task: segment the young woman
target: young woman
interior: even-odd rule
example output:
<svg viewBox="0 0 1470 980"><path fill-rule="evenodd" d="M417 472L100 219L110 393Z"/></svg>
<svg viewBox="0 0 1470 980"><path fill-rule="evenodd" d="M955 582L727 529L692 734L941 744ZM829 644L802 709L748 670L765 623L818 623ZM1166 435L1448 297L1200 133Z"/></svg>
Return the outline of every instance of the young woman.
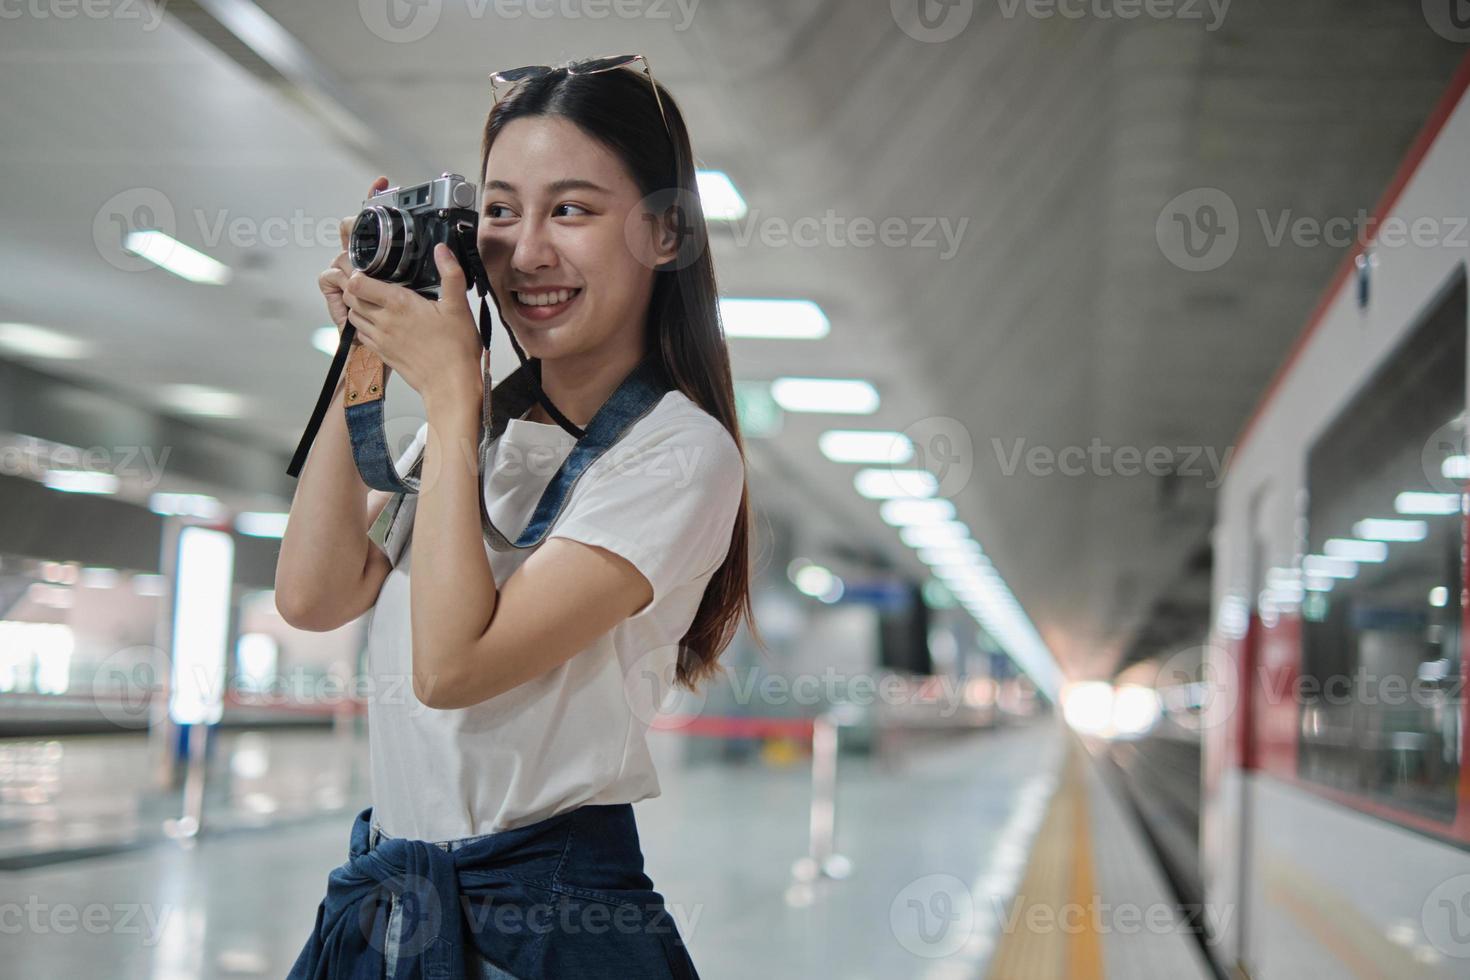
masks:
<svg viewBox="0 0 1470 980"><path fill-rule="evenodd" d="M653 79L645 65L521 71L491 111L484 127L478 249L507 326L536 365L544 395L577 431L587 430L604 405L627 399L633 378L662 379L614 443L570 483L553 478L581 444L539 404L495 422L484 459L476 446L505 384L484 403L480 344L460 265L443 246L435 253L444 288L438 302L354 271L343 252L319 280L338 327L350 316L362 342L421 395L428 420L404 461L422 452L422 486L399 510L398 526L411 519L411 536L400 551L377 545L367 533L390 496L367 488L353 465L340 388L299 481L277 567L276 602L287 622L313 631L335 628L371 609L367 657L373 806L358 815L348 862L332 873L316 926L291 976L346 976L355 967L484 977L599 976L696 976L671 915L646 875L631 804L660 793L644 734L671 682L697 689L744 619L751 628L745 463L688 134L675 101ZM512 542L536 518L546 531L535 547L496 546L482 533L481 496L487 518Z"/></svg>

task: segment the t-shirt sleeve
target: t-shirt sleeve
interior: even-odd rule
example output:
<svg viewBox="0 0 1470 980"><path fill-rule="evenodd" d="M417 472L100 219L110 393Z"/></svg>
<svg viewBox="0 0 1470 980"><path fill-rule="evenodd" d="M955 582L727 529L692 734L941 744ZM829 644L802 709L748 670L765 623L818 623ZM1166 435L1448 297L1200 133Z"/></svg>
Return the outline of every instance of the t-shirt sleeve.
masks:
<svg viewBox="0 0 1470 980"><path fill-rule="evenodd" d="M564 537L607 549L625 558L643 574L653 588L653 600L638 613L647 612L671 591L717 569L726 558L745 483L745 463L732 436L713 418L690 420L663 427L625 446L621 441L588 467L574 489L562 519L552 528L548 537Z"/></svg>

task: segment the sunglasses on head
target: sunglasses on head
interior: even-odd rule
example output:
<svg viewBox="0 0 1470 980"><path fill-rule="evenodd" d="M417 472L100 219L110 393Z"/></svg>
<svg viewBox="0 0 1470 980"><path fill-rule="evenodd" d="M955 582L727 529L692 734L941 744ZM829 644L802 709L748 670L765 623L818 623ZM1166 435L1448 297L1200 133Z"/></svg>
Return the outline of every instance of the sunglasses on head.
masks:
<svg viewBox="0 0 1470 980"><path fill-rule="evenodd" d="M672 140L672 132L647 58L639 53L616 56L586 59L569 62L560 66L533 65L494 72L490 76L494 101L497 105L501 98L497 85L510 86L563 69L569 75L590 75L613 70L641 61L645 73L648 78L667 132Z"/></svg>

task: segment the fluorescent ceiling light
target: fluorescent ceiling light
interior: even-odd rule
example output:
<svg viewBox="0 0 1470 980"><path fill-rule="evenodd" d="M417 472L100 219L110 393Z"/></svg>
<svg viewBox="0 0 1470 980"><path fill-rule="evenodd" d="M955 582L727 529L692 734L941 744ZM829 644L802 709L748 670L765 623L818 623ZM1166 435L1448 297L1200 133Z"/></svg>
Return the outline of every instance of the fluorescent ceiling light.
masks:
<svg viewBox="0 0 1470 980"><path fill-rule="evenodd" d="M1370 518L1357 522L1353 527L1353 535L1361 539L1383 541L1422 541L1427 537L1428 529L1427 521L1410 520Z"/></svg>
<svg viewBox="0 0 1470 980"><path fill-rule="evenodd" d="M781 407L792 412L818 412L852 414L872 414L879 407L879 397L875 388L866 380L831 379L787 377L775 379L771 386L772 395Z"/></svg>
<svg viewBox="0 0 1470 980"><path fill-rule="evenodd" d="M231 270L225 265L158 230L130 231L124 242L125 249L190 282L213 285L223 285L231 279Z"/></svg>
<svg viewBox="0 0 1470 980"><path fill-rule="evenodd" d="M1465 455L1452 455L1443 460L1441 467L1442 476L1449 479L1462 480L1470 479L1470 458Z"/></svg>
<svg viewBox="0 0 1470 980"><path fill-rule="evenodd" d="M0 351L18 356L62 360L72 360L86 356L91 348L85 341L59 332L31 324L12 322L0 323Z"/></svg>
<svg viewBox="0 0 1470 980"><path fill-rule="evenodd" d="M219 520L225 513L224 505L216 498L205 494L158 492L150 495L148 505L151 511L162 516L189 516L211 521Z"/></svg>
<svg viewBox="0 0 1470 980"><path fill-rule="evenodd" d="M1398 494L1395 499L1395 511L1400 514L1417 515L1449 515L1459 513L1461 508L1460 493L1441 493L1406 491Z"/></svg>
<svg viewBox="0 0 1470 980"><path fill-rule="evenodd" d="M1357 576L1357 566L1354 561L1341 558L1316 555L1307 555L1303 561L1303 569L1308 575L1348 579Z"/></svg>
<svg viewBox="0 0 1470 980"><path fill-rule="evenodd" d="M985 561L978 543L972 540L965 542L973 547L967 548L959 545L924 547L919 548L916 553L919 560L927 565L945 565L961 559L971 558Z"/></svg>
<svg viewBox="0 0 1470 980"><path fill-rule="evenodd" d="M880 516L887 523L894 526L925 525L939 524L955 518L955 507L951 501L942 498L932 499L895 499L884 502L880 508Z"/></svg>
<svg viewBox="0 0 1470 980"><path fill-rule="evenodd" d="M904 543L912 548L917 548L952 545L970 538L970 532L966 525L959 521L949 521L938 524L906 526L901 529L900 536Z"/></svg>
<svg viewBox="0 0 1470 980"><path fill-rule="evenodd" d="M860 495L868 499L922 498L934 497L939 483L932 473L921 469L879 469L862 469L854 475L854 487Z"/></svg>
<svg viewBox="0 0 1470 980"><path fill-rule="evenodd" d="M842 463L876 463L899 464L908 462L913 456L913 444L907 436L898 432L874 430L828 430L819 437L819 449L830 461Z"/></svg>
<svg viewBox="0 0 1470 980"><path fill-rule="evenodd" d="M795 299L723 298L719 300L720 316L727 337L783 339L817 339L827 336L830 330L830 322L820 307L810 300Z"/></svg>
<svg viewBox="0 0 1470 980"><path fill-rule="evenodd" d="M339 345L340 336L339 332L335 326L326 326L315 329L312 334L311 343L314 348L329 356L334 356Z"/></svg>
<svg viewBox="0 0 1470 980"><path fill-rule="evenodd" d="M792 579L797 588L805 594L830 604L840 599L844 591L844 585L841 579L823 566L815 564L807 564L795 572Z"/></svg>
<svg viewBox="0 0 1470 980"><path fill-rule="evenodd" d="M269 512L244 512L237 516L235 524L236 530L245 535L266 538L280 538L284 535L289 513Z"/></svg>
<svg viewBox="0 0 1470 980"><path fill-rule="evenodd" d="M193 384L178 384L165 387L161 393L164 401L170 408L189 414L216 417L235 417L243 413L244 399L235 393Z"/></svg>
<svg viewBox="0 0 1470 980"><path fill-rule="evenodd" d="M706 220L713 221L728 221L737 220L745 216L747 212L746 202L726 173L718 170L698 170L696 174L697 190Z"/></svg>
<svg viewBox="0 0 1470 980"><path fill-rule="evenodd" d="M1377 563L1386 560L1388 553L1388 545L1380 541L1373 541L1349 539L1328 539L1324 545L1324 553L1329 557L1350 559L1354 561Z"/></svg>
<svg viewBox="0 0 1470 980"><path fill-rule="evenodd" d="M47 487L61 492L110 495L116 493L120 484L119 478L114 474L97 471L54 469L46 472L42 482Z"/></svg>

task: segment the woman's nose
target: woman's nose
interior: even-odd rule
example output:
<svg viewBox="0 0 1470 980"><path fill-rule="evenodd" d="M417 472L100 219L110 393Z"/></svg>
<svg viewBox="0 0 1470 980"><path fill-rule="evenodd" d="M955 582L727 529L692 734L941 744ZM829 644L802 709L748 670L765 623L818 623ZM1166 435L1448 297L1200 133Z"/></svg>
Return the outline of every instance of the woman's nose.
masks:
<svg viewBox="0 0 1470 980"><path fill-rule="evenodd" d="M512 255L512 267L520 272L532 272L556 264L556 254L544 225L537 222L528 222L523 224L515 243Z"/></svg>

